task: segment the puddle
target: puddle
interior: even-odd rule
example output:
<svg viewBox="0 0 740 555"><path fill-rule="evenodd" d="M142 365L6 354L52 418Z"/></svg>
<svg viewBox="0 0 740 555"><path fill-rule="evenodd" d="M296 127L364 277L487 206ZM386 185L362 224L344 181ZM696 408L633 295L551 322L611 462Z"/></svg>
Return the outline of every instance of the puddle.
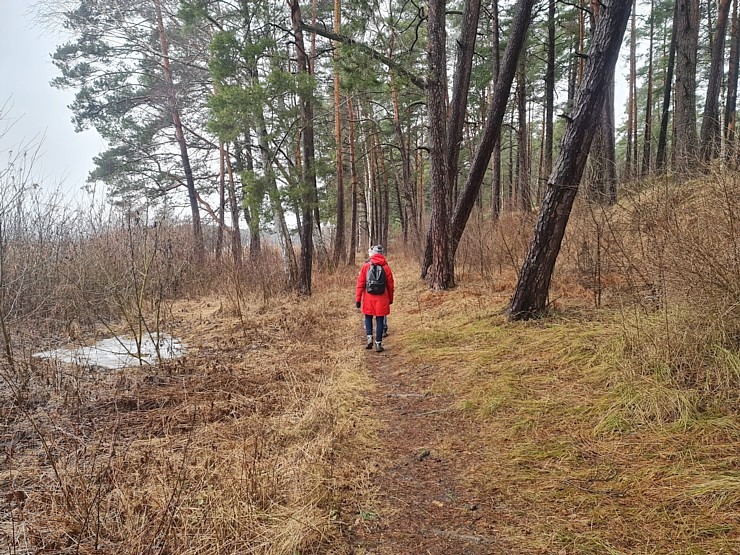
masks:
<svg viewBox="0 0 740 555"><path fill-rule="evenodd" d="M91 346L87 346L71 349L57 349L36 353L32 356L40 358L53 359L61 362L75 364L82 366L97 367L107 369L118 369L143 365L155 365L161 360L173 359L185 355L185 348L181 341L166 334L159 334L159 336L147 337L143 338L140 351L142 356L137 356L137 347L134 339L127 337L115 337L102 340ZM159 358L157 354L157 343L159 347Z"/></svg>

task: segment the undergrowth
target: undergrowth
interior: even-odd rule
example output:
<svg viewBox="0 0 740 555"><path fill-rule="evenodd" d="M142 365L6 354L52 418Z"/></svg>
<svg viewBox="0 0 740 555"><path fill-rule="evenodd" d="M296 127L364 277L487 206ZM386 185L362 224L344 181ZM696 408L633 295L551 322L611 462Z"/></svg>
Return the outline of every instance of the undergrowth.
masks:
<svg viewBox="0 0 740 555"><path fill-rule="evenodd" d="M217 297L177 301L173 306L173 329L188 345L187 357L155 367L103 372L93 368L79 369L74 376L50 362L35 362L32 368L38 385L59 375L60 388L46 391L43 404L29 404L23 413L13 413L11 399L3 398L0 406L13 439L0 475L3 491L18 492L4 507L2 535L11 552L142 553L341 553L343 522L340 492L363 488L364 468L348 462L346 454L360 452L373 443L372 427L361 402L370 386L362 372L361 352L352 349L355 327L349 324L344 292L327 286L311 300L276 294L265 312L262 292L242 294L240 308Z"/></svg>
<svg viewBox="0 0 740 555"><path fill-rule="evenodd" d="M734 553L740 537L736 516L740 509L736 457L740 449L737 312L729 291L680 282L681 265L665 260L658 272L651 260L631 261L631 272L607 259L621 250L614 229L609 250L602 242L599 302L595 302L596 275L583 275L584 245L569 244L555 277L550 314L543 320L511 323L505 314L512 277L506 272L468 277L456 291L439 295L418 287L414 307L404 321L408 363L427 367L436 377L434 391L452 396L463 426L481 429L487 463L468 479L472 486L494 497L507 488L499 530L520 553ZM657 298L654 290L636 284L639 276L662 275ZM575 227L593 225L592 216L585 222L576 215ZM626 241L634 229L620 229L619 241ZM603 220L604 229L619 222ZM718 260L727 261L726 253L718 253ZM671 240L686 242L683 234ZM661 210L670 210L661 200Z"/></svg>

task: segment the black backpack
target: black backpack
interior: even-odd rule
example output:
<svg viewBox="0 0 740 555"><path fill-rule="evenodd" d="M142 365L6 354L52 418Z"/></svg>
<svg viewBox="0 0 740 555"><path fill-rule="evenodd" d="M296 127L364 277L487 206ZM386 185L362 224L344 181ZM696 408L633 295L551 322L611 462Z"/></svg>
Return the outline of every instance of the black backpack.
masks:
<svg viewBox="0 0 740 555"><path fill-rule="evenodd" d="M386 284L386 275L382 265L372 263L366 274L366 290L369 294L376 295L381 295L385 292Z"/></svg>

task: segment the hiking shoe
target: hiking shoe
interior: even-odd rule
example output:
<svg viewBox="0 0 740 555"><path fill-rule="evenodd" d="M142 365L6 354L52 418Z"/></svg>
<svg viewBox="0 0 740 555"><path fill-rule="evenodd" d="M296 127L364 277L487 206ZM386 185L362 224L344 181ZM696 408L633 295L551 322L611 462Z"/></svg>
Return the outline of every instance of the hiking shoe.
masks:
<svg viewBox="0 0 740 555"><path fill-rule="evenodd" d="M383 334L383 338L388 337L389 333L388 335L388 330L386 329L384 329Z"/></svg>
<svg viewBox="0 0 740 555"><path fill-rule="evenodd" d="M367 339L366 349L372 349L373 345L373 340L372 336L368 336Z"/></svg>
<svg viewBox="0 0 740 555"><path fill-rule="evenodd" d="M376 342L375 348L376 352L383 352L384 350L384 348L382 346L381 342Z"/></svg>

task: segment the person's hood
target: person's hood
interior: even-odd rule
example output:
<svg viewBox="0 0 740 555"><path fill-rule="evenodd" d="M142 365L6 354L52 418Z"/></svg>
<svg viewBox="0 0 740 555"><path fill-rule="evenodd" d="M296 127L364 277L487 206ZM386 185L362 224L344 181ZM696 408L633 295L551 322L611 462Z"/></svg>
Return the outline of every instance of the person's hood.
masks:
<svg viewBox="0 0 740 555"><path fill-rule="evenodd" d="M386 260L383 254L377 253L378 254L374 254L370 257L369 261L374 264L381 265L386 264Z"/></svg>

